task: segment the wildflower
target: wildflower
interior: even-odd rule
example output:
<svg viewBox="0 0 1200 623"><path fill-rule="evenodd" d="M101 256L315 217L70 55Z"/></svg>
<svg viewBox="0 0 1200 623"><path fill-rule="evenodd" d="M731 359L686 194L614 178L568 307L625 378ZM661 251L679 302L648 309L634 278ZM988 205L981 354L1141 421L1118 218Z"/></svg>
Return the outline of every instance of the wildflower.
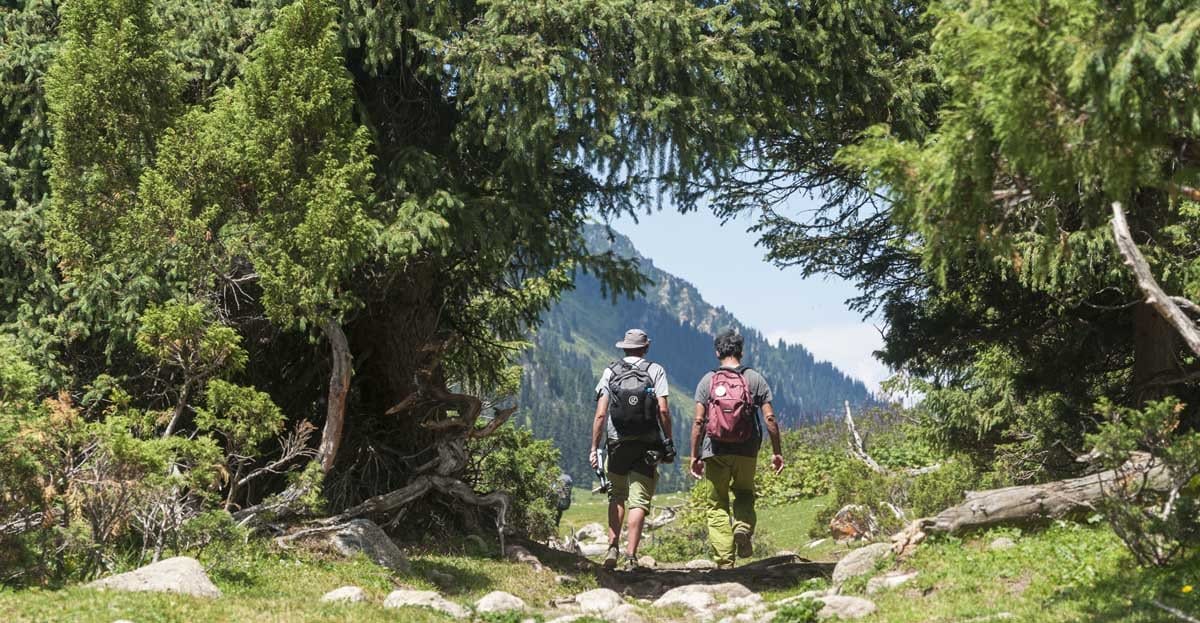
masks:
<svg viewBox="0 0 1200 623"><path fill-rule="evenodd" d="M1186 593L1184 594L1189 593L1193 591L1193 586L1189 584L1190 585L1185 585L1181 588L1181 592Z"/></svg>

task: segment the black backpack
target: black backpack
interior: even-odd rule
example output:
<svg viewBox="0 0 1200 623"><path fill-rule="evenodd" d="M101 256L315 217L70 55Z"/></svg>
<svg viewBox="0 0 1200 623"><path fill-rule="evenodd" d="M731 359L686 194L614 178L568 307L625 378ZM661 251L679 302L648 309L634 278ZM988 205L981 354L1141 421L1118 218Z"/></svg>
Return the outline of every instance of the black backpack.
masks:
<svg viewBox="0 0 1200 623"><path fill-rule="evenodd" d="M620 360L608 366L611 373L608 383L609 398L608 407L608 415L616 432L621 436L633 436L656 432L658 428L658 407L657 398L654 392L654 381L649 372L650 362L643 360L635 364Z"/></svg>

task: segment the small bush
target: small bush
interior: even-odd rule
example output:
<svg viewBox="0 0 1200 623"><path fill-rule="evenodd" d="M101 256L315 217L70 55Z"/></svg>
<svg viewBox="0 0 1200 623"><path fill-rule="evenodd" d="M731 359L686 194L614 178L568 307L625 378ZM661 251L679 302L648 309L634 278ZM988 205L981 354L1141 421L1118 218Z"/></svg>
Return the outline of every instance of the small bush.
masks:
<svg viewBox="0 0 1200 623"><path fill-rule="evenodd" d="M808 599L803 599L789 603L778 609L772 621L779 623L816 623L818 620L818 614L822 608L822 604L816 601Z"/></svg>
<svg viewBox="0 0 1200 623"><path fill-rule="evenodd" d="M553 498L555 483L562 472L558 466L559 452L550 441L535 439L529 430L506 424L489 437L472 441L469 450L470 455L479 458L475 471L467 477L478 492L503 491L511 496L512 504L509 510L508 525L516 533L536 539L544 539L554 534L556 513Z"/></svg>
<svg viewBox="0 0 1200 623"><path fill-rule="evenodd" d="M1149 403L1141 410L1117 407L1106 401L1097 404L1097 410L1109 420L1088 438L1106 467L1115 469L1126 463L1134 451L1148 452L1154 459L1149 468L1165 468L1166 494L1147 486L1148 474L1132 474L1107 489L1102 511L1113 529L1140 563L1147 566L1165 566L1200 545L1200 505L1196 502L1200 489L1200 431L1178 432L1183 405L1175 397Z"/></svg>

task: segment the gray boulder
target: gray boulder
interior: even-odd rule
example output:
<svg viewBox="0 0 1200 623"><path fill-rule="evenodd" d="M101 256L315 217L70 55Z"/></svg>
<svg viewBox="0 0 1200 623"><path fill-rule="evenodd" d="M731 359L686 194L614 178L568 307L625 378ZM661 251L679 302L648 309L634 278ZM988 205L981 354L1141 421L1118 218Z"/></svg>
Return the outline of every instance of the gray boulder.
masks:
<svg viewBox="0 0 1200 623"><path fill-rule="evenodd" d="M705 559L697 559L688 562L684 565L687 569L696 570L708 570L715 569L719 566L713 561Z"/></svg>
<svg viewBox="0 0 1200 623"><path fill-rule="evenodd" d="M380 527L371 521L363 519L356 519L351 521L342 529L332 535L329 542L335 550L344 556L351 557L361 552L374 562L398 574L409 573L409 567L406 557Z"/></svg>
<svg viewBox="0 0 1200 623"><path fill-rule="evenodd" d="M390 592L383 604L384 608L417 607L424 607L439 611L458 619L468 618L470 614L466 608L447 600L435 591L429 591L401 589Z"/></svg>
<svg viewBox="0 0 1200 623"><path fill-rule="evenodd" d="M367 595L365 590L356 586L344 586L328 592L321 598L321 602L349 603L358 603L367 601Z"/></svg>
<svg viewBox="0 0 1200 623"><path fill-rule="evenodd" d="M137 592L167 592L202 597L214 598L221 596L221 592L211 581L198 561L189 557L173 557L140 568L136 570L104 578L91 582L86 586L98 589Z"/></svg>
<svg viewBox="0 0 1200 623"><path fill-rule="evenodd" d="M515 611L520 611L526 609L526 604L522 599L504 591L494 591L487 594L478 600L475 605L475 610L480 613L489 613Z"/></svg>
<svg viewBox="0 0 1200 623"><path fill-rule="evenodd" d="M873 594L880 591L893 589L898 587L917 577L918 573L915 571L906 573L898 572L891 572L869 579L866 589L867 594Z"/></svg>
<svg viewBox="0 0 1200 623"><path fill-rule="evenodd" d="M582 543L593 542L602 542L607 543L608 536L606 528L599 523L593 523L586 524L586 525L577 530L574 536L576 540Z"/></svg>
<svg viewBox="0 0 1200 623"><path fill-rule="evenodd" d="M624 602L620 595L611 589L603 588L598 588L581 593L575 596L575 602L582 611L589 613L604 613L609 612L621 606Z"/></svg>
<svg viewBox="0 0 1200 623"><path fill-rule="evenodd" d="M591 557L600 556L606 554L609 545L605 542L588 542L586 543L580 543L580 553L586 557Z"/></svg>
<svg viewBox="0 0 1200 623"><path fill-rule="evenodd" d="M603 618L610 623L645 623L645 619L641 615L635 607L629 604L623 604L608 612Z"/></svg>
<svg viewBox="0 0 1200 623"><path fill-rule="evenodd" d="M875 604L869 600L857 597L836 595L832 595L817 598L824 605L818 613L818 618L825 619L836 617L845 620L859 619L873 614L877 608Z"/></svg>
<svg viewBox="0 0 1200 623"><path fill-rule="evenodd" d="M839 585L852 578L871 572L878 561L891 554L892 550L890 543L875 543L849 552L846 556L839 560L832 574L832 580L835 585Z"/></svg>
<svg viewBox="0 0 1200 623"><path fill-rule="evenodd" d="M726 601L749 597L754 593L739 583L722 583L720 584L694 584L677 587L670 590L653 602L652 606L656 608L662 608L675 605L682 605L696 612L706 612L717 606L719 600Z"/></svg>

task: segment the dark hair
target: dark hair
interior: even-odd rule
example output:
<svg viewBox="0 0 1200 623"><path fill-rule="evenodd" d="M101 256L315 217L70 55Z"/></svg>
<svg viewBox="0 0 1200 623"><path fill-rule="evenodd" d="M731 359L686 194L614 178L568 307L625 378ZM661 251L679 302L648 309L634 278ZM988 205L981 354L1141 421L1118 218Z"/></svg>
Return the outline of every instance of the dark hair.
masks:
<svg viewBox="0 0 1200 623"><path fill-rule="evenodd" d="M622 349L625 355L625 356L644 357L648 351L648 345L637 348L631 349L628 348Z"/></svg>
<svg viewBox="0 0 1200 623"><path fill-rule="evenodd" d="M719 358L734 357L740 359L743 353L744 338L732 329L728 329L718 334L714 341L714 345Z"/></svg>

